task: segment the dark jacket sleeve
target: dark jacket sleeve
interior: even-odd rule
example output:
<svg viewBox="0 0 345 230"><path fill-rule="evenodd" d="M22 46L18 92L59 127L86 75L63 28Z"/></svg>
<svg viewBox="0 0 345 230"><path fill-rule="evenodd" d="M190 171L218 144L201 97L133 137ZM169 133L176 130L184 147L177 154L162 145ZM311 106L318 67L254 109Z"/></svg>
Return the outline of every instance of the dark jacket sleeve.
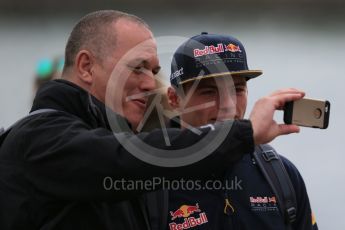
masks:
<svg viewBox="0 0 345 230"><path fill-rule="evenodd" d="M119 188L119 180L127 180L149 179L153 177L164 177L171 179L185 177L202 178L226 168L232 162L237 160L246 153L254 151L251 123L247 121L234 121L230 131L222 142L213 153L201 160L190 165L179 167L161 167L146 163L131 154L120 144L111 131L102 128L92 129L83 122L72 117L53 114L51 115L40 115L38 119L33 119L18 129L20 134L15 137L18 142L17 152L21 162L21 169L32 188L54 197L77 200L117 200L126 199L148 188L144 187ZM212 132L210 128L201 129L202 135L197 135L190 131L168 130L171 140L171 146L164 146L167 150L180 148L191 145L197 142L210 132ZM158 130L150 133L145 133L137 135L127 134L127 140L138 138L149 144L156 144L164 141L162 131ZM117 188L109 189L116 180ZM229 122L222 125L230 125Z"/></svg>
<svg viewBox="0 0 345 230"><path fill-rule="evenodd" d="M292 224L293 229L300 230L317 230L318 228L312 213L311 207L309 199L304 181L301 175L295 165L287 159L285 157L281 156L285 167L289 175L294 187L296 195L297 203L297 217L296 221Z"/></svg>

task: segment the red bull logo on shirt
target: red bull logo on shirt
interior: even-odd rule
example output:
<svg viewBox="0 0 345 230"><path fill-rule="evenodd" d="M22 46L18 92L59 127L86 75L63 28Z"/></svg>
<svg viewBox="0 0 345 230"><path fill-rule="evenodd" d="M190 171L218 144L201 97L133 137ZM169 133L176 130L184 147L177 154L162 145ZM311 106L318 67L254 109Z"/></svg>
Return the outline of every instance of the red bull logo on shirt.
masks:
<svg viewBox="0 0 345 230"><path fill-rule="evenodd" d="M268 211L278 211L277 200L275 196L266 196L260 197L262 196L258 196L256 197L249 197L249 199L252 212L253 211L267 212Z"/></svg>
<svg viewBox="0 0 345 230"><path fill-rule="evenodd" d="M181 223L177 223L175 222L169 223L169 226L170 230L179 230L192 228L198 226L199 226L208 222L207 217L205 212L201 212L198 203L195 205L183 205L175 211L170 211L171 219L173 221L178 218L184 218L183 222ZM195 213L201 213L196 217L191 217L189 216Z"/></svg>
<svg viewBox="0 0 345 230"><path fill-rule="evenodd" d="M277 203L276 198L277 197L273 196L271 197L250 197L250 202L253 203L272 203L276 204Z"/></svg>

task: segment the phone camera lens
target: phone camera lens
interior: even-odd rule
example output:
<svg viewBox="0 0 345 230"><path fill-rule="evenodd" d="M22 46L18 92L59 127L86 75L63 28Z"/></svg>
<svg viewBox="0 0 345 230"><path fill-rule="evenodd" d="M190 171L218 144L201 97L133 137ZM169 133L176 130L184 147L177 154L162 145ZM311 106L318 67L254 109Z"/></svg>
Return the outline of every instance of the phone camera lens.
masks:
<svg viewBox="0 0 345 230"><path fill-rule="evenodd" d="M322 113L321 109L317 108L314 110L314 116L316 119L320 119L322 115Z"/></svg>

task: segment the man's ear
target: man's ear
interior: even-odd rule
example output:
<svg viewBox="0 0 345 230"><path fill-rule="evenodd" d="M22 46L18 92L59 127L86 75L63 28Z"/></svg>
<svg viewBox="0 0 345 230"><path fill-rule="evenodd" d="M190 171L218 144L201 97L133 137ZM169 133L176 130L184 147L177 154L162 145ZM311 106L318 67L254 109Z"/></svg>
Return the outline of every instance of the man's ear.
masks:
<svg viewBox="0 0 345 230"><path fill-rule="evenodd" d="M176 91L176 89L172 87L169 87L167 91L168 101L169 105L174 109L175 109L179 108L180 104L180 99L177 94Z"/></svg>
<svg viewBox="0 0 345 230"><path fill-rule="evenodd" d="M93 80L93 66L95 62L94 56L89 51L85 50L80 50L76 56L75 63L76 63L77 73L78 78L83 82L89 85L91 85Z"/></svg>

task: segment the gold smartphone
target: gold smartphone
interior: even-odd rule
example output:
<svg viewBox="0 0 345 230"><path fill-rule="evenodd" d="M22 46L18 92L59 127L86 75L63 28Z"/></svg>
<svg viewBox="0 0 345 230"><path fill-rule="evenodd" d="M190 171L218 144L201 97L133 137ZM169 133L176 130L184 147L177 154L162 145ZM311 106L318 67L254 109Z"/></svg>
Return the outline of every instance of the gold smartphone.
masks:
<svg viewBox="0 0 345 230"><path fill-rule="evenodd" d="M299 126L310 127L314 128L327 129L329 122L330 106L330 102L326 100L320 100L308 98L303 98L296 101L286 102L284 109L284 122L287 124L295 124Z"/></svg>

